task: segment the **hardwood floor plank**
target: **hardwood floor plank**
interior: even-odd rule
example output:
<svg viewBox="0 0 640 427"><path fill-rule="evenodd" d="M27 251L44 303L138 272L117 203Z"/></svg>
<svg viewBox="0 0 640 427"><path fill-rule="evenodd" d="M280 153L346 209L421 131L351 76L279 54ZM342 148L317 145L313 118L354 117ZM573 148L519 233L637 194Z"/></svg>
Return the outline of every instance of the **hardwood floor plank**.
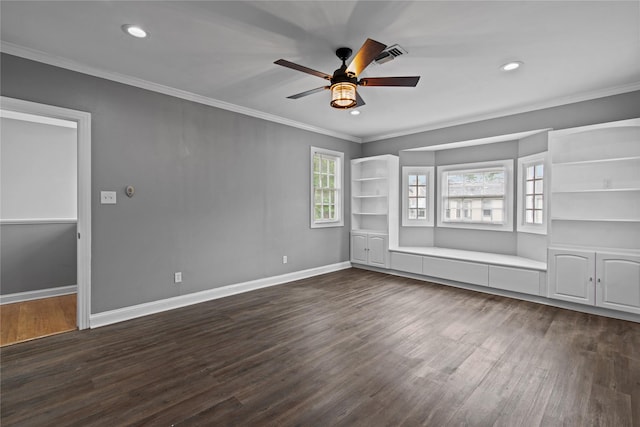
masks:
<svg viewBox="0 0 640 427"><path fill-rule="evenodd" d="M0 306L2 324L0 338L0 345L2 346L44 337L60 333L76 330L76 295L74 294L8 304Z"/></svg>
<svg viewBox="0 0 640 427"><path fill-rule="evenodd" d="M501 426L597 425L608 426L640 426L640 324L605 318L363 270L349 269L86 331L77 331L0 348L0 421L3 426L25 425L38 426L63 425L103 426L122 425L225 425L438 426L442 425Z"/></svg>

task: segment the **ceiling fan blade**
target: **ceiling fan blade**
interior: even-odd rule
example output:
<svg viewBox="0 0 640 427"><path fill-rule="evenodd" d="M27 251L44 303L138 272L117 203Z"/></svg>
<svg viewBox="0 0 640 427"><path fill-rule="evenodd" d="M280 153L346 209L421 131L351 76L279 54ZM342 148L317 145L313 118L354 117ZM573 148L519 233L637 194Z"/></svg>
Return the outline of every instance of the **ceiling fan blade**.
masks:
<svg viewBox="0 0 640 427"><path fill-rule="evenodd" d="M413 76L409 77L385 77L363 78L357 83L362 86L390 86L411 87L415 87L420 79L420 76Z"/></svg>
<svg viewBox="0 0 640 427"><path fill-rule="evenodd" d="M366 104L362 98L359 93L356 92L356 108L361 106L366 105Z"/></svg>
<svg viewBox="0 0 640 427"><path fill-rule="evenodd" d="M303 92L286 97L289 99L296 99L309 95L326 90L330 88L330 86L322 86L324 87L320 87Z"/></svg>
<svg viewBox="0 0 640 427"><path fill-rule="evenodd" d="M367 39L355 56L347 69L347 72L351 72L357 76L388 46L371 39Z"/></svg>
<svg viewBox="0 0 640 427"><path fill-rule="evenodd" d="M306 73L328 80L332 79L332 76L322 72L314 70L304 66L299 65L283 59L276 60L274 64L280 65L288 68Z"/></svg>

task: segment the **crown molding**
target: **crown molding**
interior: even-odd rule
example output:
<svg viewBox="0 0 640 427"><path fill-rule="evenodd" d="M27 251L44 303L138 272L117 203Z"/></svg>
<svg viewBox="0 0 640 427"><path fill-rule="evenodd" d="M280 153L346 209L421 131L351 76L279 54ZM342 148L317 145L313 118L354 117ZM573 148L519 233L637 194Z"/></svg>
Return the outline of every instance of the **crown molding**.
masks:
<svg viewBox="0 0 640 427"><path fill-rule="evenodd" d="M367 143L420 133L434 130L538 110L560 106L640 90L640 82L636 82L552 99L546 101L497 110L483 114L471 115L433 123L418 127L390 133L364 137L359 137L318 127L271 114L182 90L114 72L99 69L37 50L28 48L8 42L0 41L0 52L90 75L190 101L285 125L292 127L357 143Z"/></svg>
<svg viewBox="0 0 640 427"><path fill-rule="evenodd" d="M186 91L118 73L99 69L81 63L33 49L14 44L9 42L0 41L0 52L85 74L148 90L201 104L226 110L304 130L353 142L362 143L362 138L314 126L257 110L245 107Z"/></svg>
<svg viewBox="0 0 640 427"><path fill-rule="evenodd" d="M570 104L640 90L640 81L628 84L622 85L560 97L541 102L523 105L511 108L496 110L485 114L471 115L451 120L436 122L424 126L386 134L362 138L363 143L378 141L398 137L410 135L433 130L502 117Z"/></svg>

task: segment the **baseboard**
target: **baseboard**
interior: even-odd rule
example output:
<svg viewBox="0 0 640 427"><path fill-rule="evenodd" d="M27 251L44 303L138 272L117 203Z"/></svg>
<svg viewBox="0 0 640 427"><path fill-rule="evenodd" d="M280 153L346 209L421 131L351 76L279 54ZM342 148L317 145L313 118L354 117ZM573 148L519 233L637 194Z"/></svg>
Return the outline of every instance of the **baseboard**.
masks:
<svg viewBox="0 0 640 427"><path fill-rule="evenodd" d="M229 296L263 288L282 284L306 278L350 268L351 262L342 262L336 264L328 265L266 278L240 283L165 299L136 305L90 315L90 328L96 328L144 316L187 306Z"/></svg>
<svg viewBox="0 0 640 427"><path fill-rule="evenodd" d="M77 285L70 285L68 286L58 287L54 288L30 291L23 292L4 295L0 295L0 305L12 303L21 302L65 295L77 293Z"/></svg>

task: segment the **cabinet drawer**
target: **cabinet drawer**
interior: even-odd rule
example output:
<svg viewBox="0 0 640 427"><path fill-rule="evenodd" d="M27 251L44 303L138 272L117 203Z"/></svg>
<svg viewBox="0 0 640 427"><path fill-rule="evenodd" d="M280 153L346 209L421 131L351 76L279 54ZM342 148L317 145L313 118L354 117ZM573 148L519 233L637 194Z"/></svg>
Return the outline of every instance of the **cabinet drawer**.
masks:
<svg viewBox="0 0 640 427"><path fill-rule="evenodd" d="M534 295L540 295L540 274L538 271L494 266L489 266L489 286L495 288L511 291Z"/></svg>
<svg viewBox="0 0 640 427"><path fill-rule="evenodd" d="M391 268L395 270L413 273L418 274L422 274L422 256L395 252L391 252Z"/></svg>
<svg viewBox="0 0 640 427"><path fill-rule="evenodd" d="M423 257L423 274L428 276L447 279L467 283L488 286L488 266L483 264L432 257Z"/></svg>

